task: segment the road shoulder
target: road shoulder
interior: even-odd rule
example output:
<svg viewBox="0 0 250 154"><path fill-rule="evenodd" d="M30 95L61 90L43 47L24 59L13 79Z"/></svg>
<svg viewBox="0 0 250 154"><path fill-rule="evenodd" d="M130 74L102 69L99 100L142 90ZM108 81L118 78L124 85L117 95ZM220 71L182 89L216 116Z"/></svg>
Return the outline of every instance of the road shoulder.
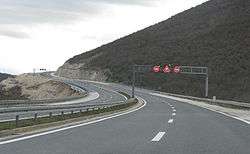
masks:
<svg viewBox="0 0 250 154"><path fill-rule="evenodd" d="M250 124L250 110L236 109L223 107L221 106L210 104L204 102L193 100L182 98L171 96L155 93L151 93L151 95L162 97L178 101L187 103L204 108L214 112L216 112L224 115L241 121L245 123Z"/></svg>

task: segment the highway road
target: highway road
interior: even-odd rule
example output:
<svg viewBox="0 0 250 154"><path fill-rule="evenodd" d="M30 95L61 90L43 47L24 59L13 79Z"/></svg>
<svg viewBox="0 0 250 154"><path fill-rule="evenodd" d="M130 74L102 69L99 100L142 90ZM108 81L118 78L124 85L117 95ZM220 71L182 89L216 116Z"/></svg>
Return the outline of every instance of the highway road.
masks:
<svg viewBox="0 0 250 154"><path fill-rule="evenodd" d="M21 138L7 141L0 141L0 153L3 154L67 154L144 154L209 154L246 154L250 153L250 125L243 122L221 114L188 104L157 96L150 95L150 91L137 88L136 95L144 99L147 104L142 108L134 112L94 123L86 125L81 125L70 128L40 134L32 136L25 136ZM109 84L89 83L87 84L97 86L112 90L123 90L129 92L129 87L115 84ZM104 96L102 101L104 101L111 96ZM87 83L78 81L77 84L82 84Z"/></svg>
<svg viewBox="0 0 250 154"><path fill-rule="evenodd" d="M72 105L73 102L75 106L76 105L86 105L105 104L109 104L126 100L126 98L122 95L117 93L117 91L110 90L105 89L105 87L97 87L96 85L90 84L87 82L82 82L76 81L73 83L78 85L78 86L83 88L87 90L89 94L86 98L79 99L82 101L76 100L78 101L69 101L61 103L50 103L49 106L54 105L60 105L60 106L64 105L64 106L68 105L68 106ZM51 111L54 114L61 114L61 111L64 111L66 113L71 111L73 109L58 109L58 110L38 111L21 112L1 113L0 116L0 121L6 121L15 120L16 115L19 115L20 120L21 119L25 119L29 118L34 117L35 113L39 114L38 115L38 117L47 116L48 116ZM32 107L32 105L29 106Z"/></svg>

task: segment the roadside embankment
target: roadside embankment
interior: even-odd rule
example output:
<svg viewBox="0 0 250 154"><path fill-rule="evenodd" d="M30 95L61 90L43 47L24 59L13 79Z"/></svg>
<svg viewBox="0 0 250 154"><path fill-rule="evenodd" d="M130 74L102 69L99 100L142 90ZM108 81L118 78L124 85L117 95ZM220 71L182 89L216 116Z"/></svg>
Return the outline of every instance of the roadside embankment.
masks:
<svg viewBox="0 0 250 154"><path fill-rule="evenodd" d="M70 98L79 97L77 98L81 97L86 94L85 93L77 91L69 85L62 82L52 80L38 74L35 75L31 74L24 74L11 78L7 78L7 79L0 82L0 100L4 100L4 101L0 101L0 104L5 103L11 103L11 101L5 101L7 100L20 100L20 103L27 102L40 103L39 100L53 100ZM26 100L22 102L21 100ZM18 101L16 102L13 103L18 103Z"/></svg>

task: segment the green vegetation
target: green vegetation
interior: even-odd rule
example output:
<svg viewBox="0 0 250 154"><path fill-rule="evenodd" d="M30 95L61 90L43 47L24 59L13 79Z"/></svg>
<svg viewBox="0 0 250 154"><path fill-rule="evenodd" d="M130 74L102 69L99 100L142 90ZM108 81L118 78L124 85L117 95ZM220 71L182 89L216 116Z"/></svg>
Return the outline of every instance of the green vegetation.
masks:
<svg viewBox="0 0 250 154"><path fill-rule="evenodd" d="M115 111L123 110L128 108L136 104L137 102L137 100L135 101L124 104L117 105L110 107L104 108L100 108L97 110L89 110L84 112L80 112L71 114L57 115L50 117L42 117L35 119L31 119L19 120L17 125L16 126L16 121L2 122L0 122L0 131L4 130L8 130L18 128L24 127L37 125L42 124L50 123L67 120L76 118L89 116L93 115L97 115L103 113L107 113Z"/></svg>
<svg viewBox="0 0 250 154"><path fill-rule="evenodd" d="M93 50L76 56L66 61L71 64L86 63L84 69L89 69L104 70L109 69L110 73L105 74L109 77L108 81L116 81L130 84L131 78L130 66L134 64L173 64L199 66L205 66L209 67L209 95L210 99L214 94L219 99L223 99L250 102L250 56L249 52L250 48L250 0L211 0L201 5L181 13L167 20L150 27ZM169 75L161 74L157 75L149 73L149 74L142 75L141 86L157 90L173 93L196 96L200 97L204 95L204 78L200 76L178 75L171 74Z"/></svg>

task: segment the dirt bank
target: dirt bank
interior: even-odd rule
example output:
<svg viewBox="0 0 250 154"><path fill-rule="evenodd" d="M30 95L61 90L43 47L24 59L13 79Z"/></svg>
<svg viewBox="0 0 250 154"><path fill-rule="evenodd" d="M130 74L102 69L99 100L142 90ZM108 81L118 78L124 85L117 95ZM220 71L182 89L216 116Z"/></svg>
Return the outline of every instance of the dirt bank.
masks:
<svg viewBox="0 0 250 154"><path fill-rule="evenodd" d="M6 99L10 100L23 99L37 100L48 99L56 99L69 97L73 96L77 96L81 95L81 94L72 90L70 86L66 84L56 81L54 81L40 75L27 74L23 74L12 78L7 78L7 79L0 82L0 99Z"/></svg>

